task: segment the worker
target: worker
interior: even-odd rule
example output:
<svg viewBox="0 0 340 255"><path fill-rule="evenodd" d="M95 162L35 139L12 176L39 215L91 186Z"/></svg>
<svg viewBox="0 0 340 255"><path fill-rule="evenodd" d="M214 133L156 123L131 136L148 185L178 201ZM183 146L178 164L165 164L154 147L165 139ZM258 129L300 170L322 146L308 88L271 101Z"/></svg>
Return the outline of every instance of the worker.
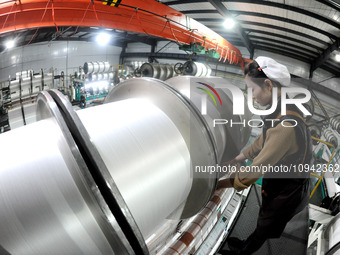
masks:
<svg viewBox="0 0 340 255"><path fill-rule="evenodd" d="M309 178L308 167L304 164L310 164L312 157L311 137L299 109L294 105L288 104L285 117L281 113L281 87L290 85L290 74L287 67L268 57L259 57L247 65L244 71L246 84L252 91L252 96L259 105L271 107L274 95L278 100L277 108L271 115L261 116L264 124L262 133L254 142L231 161L228 165L234 165L247 159L253 162L246 172L240 168L228 178L218 181L217 189L228 188L234 188L239 191L248 187L263 176L262 185L262 203L258 216L256 229L247 239L243 240L233 237L226 240L231 251L221 251L220 254L240 254L244 255L251 254L260 248L267 239L280 237L287 223L309 203ZM282 170L282 166L291 167L289 172L264 171L262 166L276 166ZM291 170L303 167L303 171ZM276 86L278 93L272 93ZM267 121L274 119L278 121Z"/></svg>

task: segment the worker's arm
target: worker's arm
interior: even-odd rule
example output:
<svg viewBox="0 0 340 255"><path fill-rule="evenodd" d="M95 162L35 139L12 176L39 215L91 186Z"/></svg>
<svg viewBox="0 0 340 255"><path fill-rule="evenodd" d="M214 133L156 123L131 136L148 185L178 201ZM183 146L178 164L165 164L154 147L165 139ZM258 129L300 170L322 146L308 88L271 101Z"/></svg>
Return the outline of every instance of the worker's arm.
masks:
<svg viewBox="0 0 340 255"><path fill-rule="evenodd" d="M262 148L263 140L262 133L252 144L245 149L238 155L233 159L229 161L222 164L223 165L234 165L245 160L246 159L248 159L252 161L261 150Z"/></svg>
<svg viewBox="0 0 340 255"><path fill-rule="evenodd" d="M280 160L287 156L297 152L298 146L296 140L295 131L293 127L284 127L281 125L279 125L274 128L269 129L267 132L266 140L263 148L254 159L253 164L252 162L251 167L269 166L273 166L277 164ZM233 174L232 174L230 178L220 181L217 188L226 188L233 187L237 190L242 190L246 188L255 182L263 175L262 171L251 172L247 171L240 171L240 170ZM243 151L245 155L248 152Z"/></svg>
<svg viewBox="0 0 340 255"><path fill-rule="evenodd" d="M257 137L257 138L253 143L243 150L242 154L246 157L244 158L251 160L249 161L253 161L255 157L259 154L262 149L263 145L263 134Z"/></svg>
<svg viewBox="0 0 340 255"><path fill-rule="evenodd" d="M231 178L227 178L225 179L219 180L217 184L217 189L228 188L233 187L233 180L229 179ZM246 158L245 156L242 152L233 159L223 164L223 165L228 166L230 165L231 166L237 165L238 163L245 160Z"/></svg>
<svg viewBox="0 0 340 255"><path fill-rule="evenodd" d="M258 171L253 172L245 171L239 171L235 174L234 178L233 187L238 190L241 190L246 188L261 178L264 173L261 168L263 166L267 167L276 165L276 164L287 156L297 152L298 150L298 146L294 128L289 124L283 126L279 124L275 127L268 130L263 148L259 153L254 159L250 167L257 167Z"/></svg>
<svg viewBox="0 0 340 255"><path fill-rule="evenodd" d="M254 142L254 143L249 146L242 152L233 159L223 164L223 165L230 166L228 165L233 166L247 159L251 160L258 154L262 147L263 142L262 133ZM218 181L217 185L217 189L228 188L230 188L234 186L234 175L233 174L232 178L228 178L224 179ZM248 156L245 156L245 152L246 154Z"/></svg>
<svg viewBox="0 0 340 255"><path fill-rule="evenodd" d="M263 141L262 134L261 134L254 142L233 159L223 164L224 165L229 166L229 165L233 166L247 159L252 160L259 153L262 148ZM226 188L230 188L234 186L234 175L233 174L232 178L228 178L220 180L217 184L217 189Z"/></svg>

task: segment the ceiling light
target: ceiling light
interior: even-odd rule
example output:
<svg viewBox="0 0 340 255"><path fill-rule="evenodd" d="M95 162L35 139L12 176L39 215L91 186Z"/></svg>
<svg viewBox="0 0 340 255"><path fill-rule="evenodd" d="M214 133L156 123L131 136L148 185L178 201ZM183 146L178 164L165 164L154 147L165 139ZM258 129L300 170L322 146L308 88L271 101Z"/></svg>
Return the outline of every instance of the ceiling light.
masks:
<svg viewBox="0 0 340 255"><path fill-rule="evenodd" d="M15 40L10 40L6 42L5 43L5 47L8 49L10 49L14 47L15 45Z"/></svg>
<svg viewBox="0 0 340 255"><path fill-rule="evenodd" d="M99 45L104 46L108 44L110 40L111 36L110 34L105 33L101 33L96 37L96 41Z"/></svg>
<svg viewBox="0 0 340 255"><path fill-rule="evenodd" d="M228 29L230 29L234 27L235 23L235 21L231 18L227 18L224 23L224 27Z"/></svg>
<svg viewBox="0 0 340 255"><path fill-rule="evenodd" d="M340 62L340 54L336 54L335 56L335 60L338 62Z"/></svg>

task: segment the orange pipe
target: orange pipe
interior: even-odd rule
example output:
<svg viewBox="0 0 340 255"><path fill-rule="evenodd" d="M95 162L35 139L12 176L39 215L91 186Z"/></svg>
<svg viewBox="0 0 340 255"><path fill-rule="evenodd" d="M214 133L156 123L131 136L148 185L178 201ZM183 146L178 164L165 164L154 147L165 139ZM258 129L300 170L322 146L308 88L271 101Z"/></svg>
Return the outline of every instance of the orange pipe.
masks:
<svg viewBox="0 0 340 255"><path fill-rule="evenodd" d="M171 40L183 44L198 43L205 44L206 48L216 49L221 56L224 53L230 56L228 59L229 63L240 64L243 68L243 61L241 52L235 47L222 37L210 29L196 21L169 7L153 0L122 0L118 7L110 6L106 5L102 2L97 0L92 4L89 0L22 0L17 2L13 1L2 3L0 5L0 34L27 29L32 29L42 27L59 27L70 26L93 27L102 27L118 29L146 34Z"/></svg>

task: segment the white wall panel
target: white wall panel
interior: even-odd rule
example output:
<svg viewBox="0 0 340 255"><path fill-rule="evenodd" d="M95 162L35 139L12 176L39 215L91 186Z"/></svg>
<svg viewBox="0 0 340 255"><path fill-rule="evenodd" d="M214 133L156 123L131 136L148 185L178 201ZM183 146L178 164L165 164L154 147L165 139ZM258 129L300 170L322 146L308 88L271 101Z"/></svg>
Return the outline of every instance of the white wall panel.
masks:
<svg viewBox="0 0 340 255"><path fill-rule="evenodd" d="M127 53L142 52L151 52L151 45L149 45L142 43L129 43L127 46L126 51Z"/></svg>
<svg viewBox="0 0 340 255"><path fill-rule="evenodd" d="M70 74L77 70L79 66L83 66L84 62L91 61L108 61L112 64L118 64L121 50L121 47L111 46L107 46L103 47L91 42L76 42L58 41L56 42L31 44L25 47L19 47L3 52L0 61L0 81L7 80L9 75L15 78L15 73L24 70L32 69L35 72L39 72L41 68L46 72L49 72L52 67L57 75L62 71L65 73Z"/></svg>
<svg viewBox="0 0 340 255"><path fill-rule="evenodd" d="M155 52L168 53L185 54L185 51L179 49L179 47L176 42L164 41L159 41L157 44L155 51Z"/></svg>

